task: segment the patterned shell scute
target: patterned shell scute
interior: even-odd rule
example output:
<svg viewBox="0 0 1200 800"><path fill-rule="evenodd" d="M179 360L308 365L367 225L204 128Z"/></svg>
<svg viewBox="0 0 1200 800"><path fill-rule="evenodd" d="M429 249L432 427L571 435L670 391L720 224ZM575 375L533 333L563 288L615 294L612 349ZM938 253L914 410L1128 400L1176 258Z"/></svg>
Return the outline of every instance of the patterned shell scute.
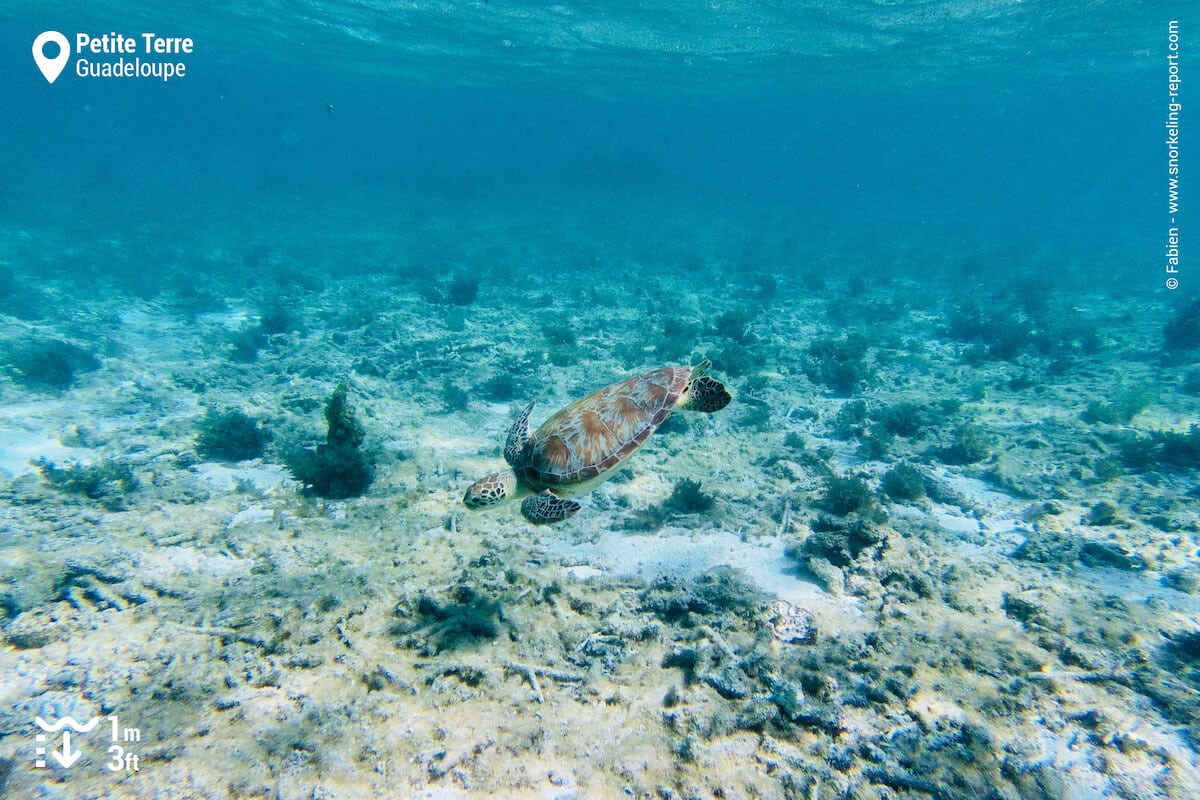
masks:
<svg viewBox="0 0 1200 800"><path fill-rule="evenodd" d="M651 372L611 385L573 403L556 413L538 428L525 451L525 472L531 483L549 487L576 484L590 479L615 466L638 448L672 411L692 372L692 367L670 367Z"/></svg>

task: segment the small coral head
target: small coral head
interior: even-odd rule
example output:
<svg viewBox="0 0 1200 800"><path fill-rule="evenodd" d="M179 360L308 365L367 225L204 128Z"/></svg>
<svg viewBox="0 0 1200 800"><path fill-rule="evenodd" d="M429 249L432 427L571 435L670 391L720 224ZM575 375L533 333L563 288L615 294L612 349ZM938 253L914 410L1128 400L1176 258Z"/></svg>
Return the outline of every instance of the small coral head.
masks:
<svg viewBox="0 0 1200 800"><path fill-rule="evenodd" d="M516 476L512 470L505 470L490 475L477 481L468 488L464 496L463 501L466 506L473 509L478 509L492 506L512 496L516 487Z"/></svg>

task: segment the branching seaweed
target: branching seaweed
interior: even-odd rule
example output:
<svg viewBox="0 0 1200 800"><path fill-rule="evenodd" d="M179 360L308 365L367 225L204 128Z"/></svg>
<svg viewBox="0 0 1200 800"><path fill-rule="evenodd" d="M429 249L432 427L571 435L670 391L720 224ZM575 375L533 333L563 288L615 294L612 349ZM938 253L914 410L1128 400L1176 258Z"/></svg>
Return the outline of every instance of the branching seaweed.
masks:
<svg viewBox="0 0 1200 800"><path fill-rule="evenodd" d="M346 399L349 387L343 382L334 390L324 410L328 426L326 442L315 449L295 448L284 455L285 463L295 479L301 482L307 491L319 497L330 499L344 499L361 495L374 480L375 467L361 449L366 433Z"/></svg>

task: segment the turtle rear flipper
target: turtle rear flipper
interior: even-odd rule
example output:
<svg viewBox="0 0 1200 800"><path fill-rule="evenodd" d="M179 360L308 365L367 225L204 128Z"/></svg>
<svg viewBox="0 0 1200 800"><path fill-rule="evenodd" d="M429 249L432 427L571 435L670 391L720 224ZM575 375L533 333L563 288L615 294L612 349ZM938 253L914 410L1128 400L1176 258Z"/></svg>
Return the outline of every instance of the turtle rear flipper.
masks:
<svg viewBox="0 0 1200 800"><path fill-rule="evenodd" d="M732 398L725 386L720 381L705 375L692 380L689 389L689 396L687 402L683 407L689 410L710 413L721 410L728 405Z"/></svg>
<svg viewBox="0 0 1200 800"><path fill-rule="evenodd" d="M526 519L534 524L551 524L568 518L580 510L581 505L573 500L560 498L545 489L528 497L522 503L521 510Z"/></svg>

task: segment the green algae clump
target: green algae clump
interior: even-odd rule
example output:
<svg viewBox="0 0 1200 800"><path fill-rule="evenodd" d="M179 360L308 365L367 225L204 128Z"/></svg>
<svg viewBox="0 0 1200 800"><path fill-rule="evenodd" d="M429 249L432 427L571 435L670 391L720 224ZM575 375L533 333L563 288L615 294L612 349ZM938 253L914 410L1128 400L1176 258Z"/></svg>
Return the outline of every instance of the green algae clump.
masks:
<svg viewBox="0 0 1200 800"><path fill-rule="evenodd" d="M869 510L874 505L874 494L864 480L856 476L839 476L831 475L825 479L825 493L820 503L823 509L839 516L844 516L851 513Z"/></svg>
<svg viewBox="0 0 1200 800"><path fill-rule="evenodd" d="M267 443L271 437L269 432L260 427L258 423L240 411L232 411L220 413L210 410L198 425L197 450L203 457L221 460L238 461L253 459L261 456Z"/></svg>
<svg viewBox="0 0 1200 800"><path fill-rule="evenodd" d="M926 495L924 478L919 470L907 464L898 464L882 476L881 487L886 495L896 501L909 501L918 499Z"/></svg>
<svg viewBox="0 0 1200 800"><path fill-rule="evenodd" d="M43 457L33 463L47 482L56 489L64 493L81 495L98 502L106 508L113 511L125 510L127 504L126 497L137 489L139 484L129 464L119 460L107 460L88 465L77 462L60 468Z"/></svg>

